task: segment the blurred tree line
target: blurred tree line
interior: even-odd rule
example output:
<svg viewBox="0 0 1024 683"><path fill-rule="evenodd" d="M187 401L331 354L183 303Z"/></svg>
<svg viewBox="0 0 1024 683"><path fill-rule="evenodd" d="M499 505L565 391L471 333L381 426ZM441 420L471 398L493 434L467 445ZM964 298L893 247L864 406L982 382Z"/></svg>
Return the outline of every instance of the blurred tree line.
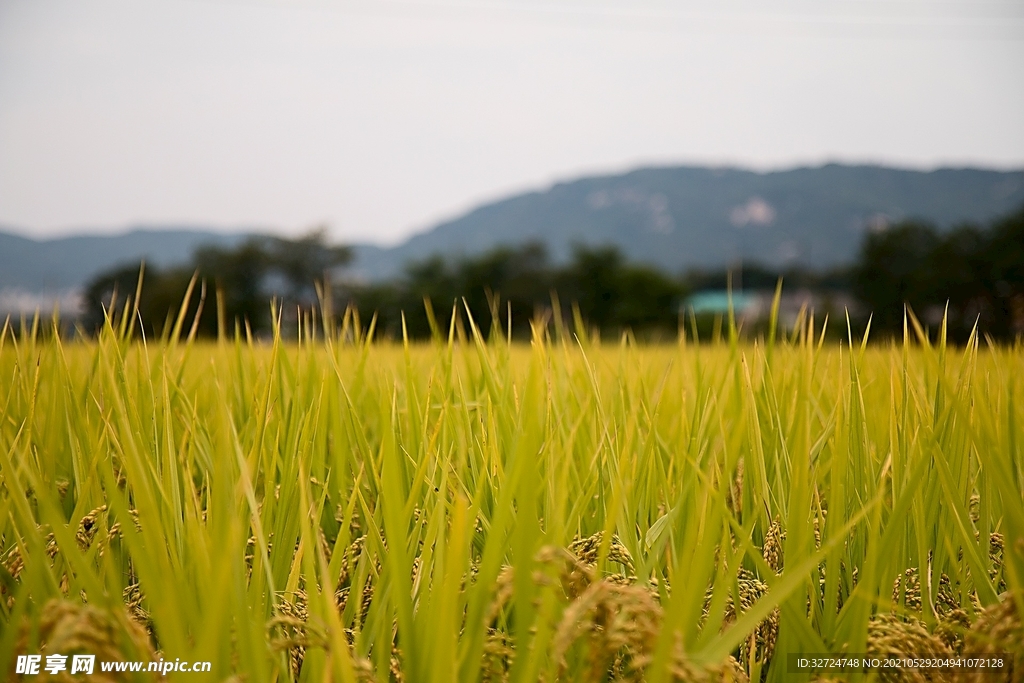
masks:
<svg viewBox="0 0 1024 683"><path fill-rule="evenodd" d="M406 331L412 338L428 338L434 324L440 334L447 336L454 308L464 329L466 309L485 335L493 329L520 338L529 338L531 320L546 319L549 323L561 301L566 303L561 315L571 323L574 308L585 325L607 331L629 329L646 337L663 334L675 335L679 308L686 290L681 283L650 267L627 263L618 249L577 247L569 264L556 267L549 262L543 245L530 243L520 247L501 247L479 256L451 261L438 256L409 263L402 278L380 283L341 282L330 286L333 310L353 306L365 326L375 314L377 334L401 339L404 313ZM297 240L252 238L235 249L212 248L199 250L190 265L166 270L145 269L138 308L146 335L159 336L172 330L191 280L197 279L183 317L185 333L196 319L197 334L214 337L220 329L230 336L237 330L263 336L271 330L271 300L280 306L286 332L295 328L298 309L321 311L319 286L338 280L338 268L351 260L349 248L328 246L322 232ZM108 311L118 320L138 286L140 266L134 263L100 275L87 287L84 323L88 333L99 329Z"/></svg>
<svg viewBox="0 0 1024 683"><path fill-rule="evenodd" d="M271 329L271 299L280 303L283 320L293 320L299 308L307 309L318 306L317 283L352 259L349 247L328 245L323 229L303 237L293 240L275 237L251 237L235 248L207 247L195 251L192 264L170 269L141 268L143 264L128 264L99 275L88 286L84 295L85 309L82 322L87 333L100 329L108 312L116 322L126 312L126 305L136 306L143 332L150 338L169 333L177 320L191 282L193 288L182 317L186 334L195 325L197 335L215 336L221 331L230 336L237 330L262 335ZM133 301L137 291L141 292L138 302Z"/></svg>
<svg viewBox="0 0 1024 683"><path fill-rule="evenodd" d="M686 292L682 283L653 268L628 263L616 248L576 246L570 263L558 267L550 263L543 245L533 243L518 247L501 247L479 256L450 261L438 256L409 264L404 277L394 281L363 286L350 285L341 289L342 297L364 313L378 314L378 328L388 335L401 337L403 311L408 335L421 338L432 334L425 301L430 301L439 333L448 334L454 308L463 318L466 308L484 334L493 329L518 338L529 338L531 321L542 320L551 323L553 316L560 315L572 325L573 308L587 327L613 333L626 329L645 337L676 334L679 308Z"/></svg>
<svg viewBox="0 0 1024 683"><path fill-rule="evenodd" d="M976 323L980 332L996 339L1011 340L1024 333L1024 213L1023 209L997 220L987 229L968 224L947 232L939 232L933 226L917 221L903 222L884 231L867 235L852 274L853 292L868 311L873 312L872 329L894 334L902 334L904 305L908 305L921 321L935 331L948 307L948 335L954 341L965 341Z"/></svg>
<svg viewBox="0 0 1024 683"><path fill-rule="evenodd" d="M481 331L528 339L532 320L549 324L558 316L572 328L576 317L584 327L613 337L628 329L641 339L675 338L687 293L705 290L771 291L781 276L788 289L804 289L820 293L853 292L863 307L852 314L859 329L871 312L873 337L902 334L904 304L935 332L948 305L949 335L955 341L964 341L977 320L981 332L1006 341L1024 333L1024 208L988 227L964 226L944 233L925 223L908 221L865 236L857 262L852 267L823 272L794 268L781 271L750 264L739 270L694 270L679 278L626 260L615 247L576 246L567 264L553 264L540 243L498 248L478 256L453 259L436 256L408 264L402 276L386 282L362 283L344 280L342 268L352 259L349 248L329 245L323 230L295 240L255 236L233 249L207 248L197 251L190 265L166 270L146 269L138 311L146 335L157 336L171 331L191 280L196 283L183 316L184 328L206 336L241 331L263 336L271 330L271 299L279 304L286 332L295 328L303 310L321 312L323 286L329 287L334 311L352 307L365 325L375 314L377 334L401 339L404 327L413 339L448 333L454 311L458 312L457 324L464 324L466 308ZM138 287L139 265L133 264L102 274L91 283L86 293L85 331L93 332L102 324L106 310L119 317Z"/></svg>

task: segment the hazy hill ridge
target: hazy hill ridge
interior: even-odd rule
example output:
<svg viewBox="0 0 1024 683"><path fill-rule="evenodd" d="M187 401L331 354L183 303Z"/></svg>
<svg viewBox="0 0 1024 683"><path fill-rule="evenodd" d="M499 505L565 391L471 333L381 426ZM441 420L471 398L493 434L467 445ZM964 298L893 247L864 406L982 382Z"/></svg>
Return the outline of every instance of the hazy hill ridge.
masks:
<svg viewBox="0 0 1024 683"><path fill-rule="evenodd" d="M556 259L565 258L574 242L619 244L631 258L652 263L672 271L694 266L719 266L741 258L776 265L796 262L820 268L853 260L864 232L909 217L921 218L945 228L964 222L984 222L1024 205L1024 171L1005 172L975 169L944 169L926 172L881 167L833 165L762 173L730 168L679 167L639 169L625 174L584 178L487 204L413 237L393 249L362 247L358 250L360 273L372 279L392 275L402 262L436 252L451 254L479 252L500 243L513 243L531 239L545 242Z"/></svg>
<svg viewBox="0 0 1024 683"><path fill-rule="evenodd" d="M798 263L821 268L853 260L865 230L884 228L886 224L914 216L947 228L962 222L982 223L1024 205L1024 170L1006 172L965 168L925 172L882 167L832 164L764 173L732 168L682 167L644 168L623 174L587 177L488 203L416 235L394 248L355 244L354 276L372 280L397 276L408 261L440 253L453 257L481 252L495 246L534 240L546 243L554 260L566 258L574 242L618 244L631 259L655 264L673 273L692 266L716 267L741 259L774 265ZM233 244L245 236L200 229L136 229L120 235L81 235L40 241L0 231L0 289L59 292L80 287L94 275L112 266L144 258L156 267L186 262L195 248L206 243Z"/></svg>
<svg viewBox="0 0 1024 683"><path fill-rule="evenodd" d="M223 233L212 230L179 228L149 229L137 228L124 233L112 235L94 235L84 234L48 239L33 239L0 230L0 289L18 289L31 292L59 292L80 287L96 274L116 265L144 260L154 266L161 267L188 262L195 248L207 244L234 245L245 235Z"/></svg>

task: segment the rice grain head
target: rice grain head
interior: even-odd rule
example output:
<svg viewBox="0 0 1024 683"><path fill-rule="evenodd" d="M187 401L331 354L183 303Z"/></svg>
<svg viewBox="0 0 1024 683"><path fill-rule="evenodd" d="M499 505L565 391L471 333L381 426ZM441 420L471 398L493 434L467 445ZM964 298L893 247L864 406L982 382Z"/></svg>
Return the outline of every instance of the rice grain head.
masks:
<svg viewBox="0 0 1024 683"><path fill-rule="evenodd" d="M957 679L965 683L1024 683L1024 628L1014 595L1007 592L999 595L999 601L983 611L978 617L964 639L964 652L969 654L988 655L1008 655L1011 660L1011 670L1001 677L994 676L990 673L966 672Z"/></svg>
<svg viewBox="0 0 1024 683"><path fill-rule="evenodd" d="M49 654L61 654L70 657L76 654L95 655L97 661L125 661L152 660L154 655L148 636L143 629L126 615L90 605L79 604L66 600L51 600L44 606L39 618L39 645L30 652L28 623L24 624L16 649L17 653L40 654L44 657ZM32 680L65 681L84 680L106 683L121 680L123 675L100 671L98 665L91 676L71 676L68 669L53 676L44 671ZM12 671L9 680L16 680Z"/></svg>
<svg viewBox="0 0 1024 683"><path fill-rule="evenodd" d="M949 647L938 637L930 633L924 623L911 616L904 620L890 614L877 614L869 620L867 639L867 655L882 657L893 655L911 655L921 657L949 657L953 654ZM942 683L951 680L951 675L945 672L921 669L904 668L883 670L878 679L890 683L921 683L930 682Z"/></svg>

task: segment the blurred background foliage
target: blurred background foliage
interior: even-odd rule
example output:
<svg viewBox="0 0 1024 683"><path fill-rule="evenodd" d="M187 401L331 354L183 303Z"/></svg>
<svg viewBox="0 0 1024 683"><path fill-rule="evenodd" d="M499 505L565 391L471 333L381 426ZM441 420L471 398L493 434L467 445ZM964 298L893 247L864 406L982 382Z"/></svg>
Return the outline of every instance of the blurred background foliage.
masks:
<svg viewBox="0 0 1024 683"><path fill-rule="evenodd" d="M280 307L283 326L294 331L305 310L313 318L352 307L366 324L376 315L375 334L397 339L405 332L416 339L447 335L456 311L456 326L463 325L466 309L481 330L528 339L531 323L551 324L555 318L612 337L627 331L644 340L674 339L681 325L705 338L721 332L722 315L692 314L687 310L688 296L702 291L772 292L781 278L786 289L815 293L834 320L843 321L848 311L855 331L863 331L870 315L873 339L902 334L905 304L934 335L948 309L948 338L965 342L974 326L994 340L1012 340L1024 333L1024 208L987 226L965 225L943 233L928 223L910 220L865 235L855 264L825 272L796 268L778 270L751 264L674 274L629 261L614 247L577 245L567 263L553 263L540 243L500 247L480 255L454 258L437 255L408 263L401 277L379 282L358 282L346 276L351 249L329 244L322 229L295 240L273 237L252 238L235 248L211 247L198 250L188 266L165 270L145 269L138 310L146 335L158 336L171 331L191 282L195 283L183 318L203 336L249 332L258 336L271 332L271 301ZM127 264L97 276L88 287L81 329L91 335L101 326L107 310L119 317L138 287L140 264ZM744 328L747 334L765 330L765 320L753 320ZM832 333L845 336L845 322L833 325ZM329 291L332 306L325 308L323 294ZM854 305L832 306L833 301L850 301Z"/></svg>

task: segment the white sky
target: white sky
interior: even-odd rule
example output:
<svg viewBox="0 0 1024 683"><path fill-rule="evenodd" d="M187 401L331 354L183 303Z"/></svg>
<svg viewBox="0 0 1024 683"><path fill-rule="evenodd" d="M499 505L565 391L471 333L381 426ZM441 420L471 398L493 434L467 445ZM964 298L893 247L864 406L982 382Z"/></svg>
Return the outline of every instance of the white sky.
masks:
<svg viewBox="0 0 1024 683"><path fill-rule="evenodd" d="M816 0L812 1L516 0L405 0L0 0L0 224L38 237L80 230L113 231L135 224L192 224L222 228L262 226L294 233L325 222L336 239L392 242L484 201L582 174L622 171L643 164L710 163L772 168L827 161L877 161L918 168L965 164L1024 168L1024 3L1019 0Z"/></svg>

